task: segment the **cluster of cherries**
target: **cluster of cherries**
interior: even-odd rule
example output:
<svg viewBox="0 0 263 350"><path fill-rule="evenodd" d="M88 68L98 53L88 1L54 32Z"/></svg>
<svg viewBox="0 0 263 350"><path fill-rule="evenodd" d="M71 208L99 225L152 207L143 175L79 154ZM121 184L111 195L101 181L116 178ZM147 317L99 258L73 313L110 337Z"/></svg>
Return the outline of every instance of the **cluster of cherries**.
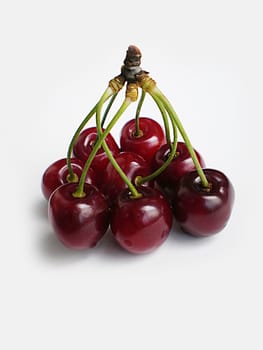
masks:
<svg viewBox="0 0 263 350"><path fill-rule="evenodd" d="M152 251L161 245L169 235L174 218L185 232L195 236L209 236L222 230L230 217L234 199L233 185L221 171L206 168L203 158L192 146L183 126L170 103L157 87L155 82L140 66L141 53L137 47L129 46L120 75L111 80L102 97L76 130L68 149L67 157L56 161L47 168L42 177L42 191L48 202L48 215L54 231L61 242L68 247L75 249L93 248L102 238L110 226L113 235L122 248L132 253L144 253ZM142 91L135 117L122 127L119 146L110 132L130 103L137 100L139 87ZM158 107L164 121L164 128L153 119L139 116L146 92L152 97ZM119 109L105 127L110 109L117 95L126 83L125 99ZM85 128L86 124L96 114L96 126ZM101 119L104 104L109 98L110 100ZM178 141L178 130L184 141Z"/></svg>

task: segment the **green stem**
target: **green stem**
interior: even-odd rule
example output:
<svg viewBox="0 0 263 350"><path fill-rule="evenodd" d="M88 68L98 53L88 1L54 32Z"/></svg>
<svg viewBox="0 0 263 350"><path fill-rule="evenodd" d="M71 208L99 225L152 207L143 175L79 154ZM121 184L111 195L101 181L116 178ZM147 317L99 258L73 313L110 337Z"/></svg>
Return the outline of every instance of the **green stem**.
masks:
<svg viewBox="0 0 263 350"><path fill-rule="evenodd" d="M138 198L142 197L142 194L138 192L136 188L132 183L127 176L123 171L113 156L105 141L104 142L103 140L102 145L107 156L112 165L118 173L129 189L131 193L131 198Z"/></svg>
<svg viewBox="0 0 263 350"><path fill-rule="evenodd" d="M103 105L108 98L113 94L113 90L109 87L108 87L103 94L101 98L97 104L96 113L96 122L97 132L97 136L99 139L102 133L102 129L101 122L100 118L101 112Z"/></svg>
<svg viewBox="0 0 263 350"><path fill-rule="evenodd" d="M162 102L169 114L175 122L177 127L180 132L190 154L202 183L203 187L207 188L208 186L209 188L209 183L207 179L199 162L193 147L187 134L180 120L169 101L157 87L156 85L152 90L151 92L152 96L157 96Z"/></svg>
<svg viewBox="0 0 263 350"><path fill-rule="evenodd" d="M142 184L144 183L152 180L161 174L167 167L173 159L175 157L177 145L177 127L175 121L168 111L168 115L169 115L173 130L173 143L170 143L170 151L167 160L162 164L163 165L151 174L147 176L139 178L137 181L138 184ZM154 100L158 107L165 111L164 108L162 101L157 96L150 92L149 93Z"/></svg>
<svg viewBox="0 0 263 350"><path fill-rule="evenodd" d="M76 176L73 171L71 163L71 157L73 149L73 147L81 131L96 112L97 105L95 105L91 111L89 113L83 120L77 129L73 136L68 148L67 155L67 165L69 174L68 179L69 182L75 182L76 178Z"/></svg>
<svg viewBox="0 0 263 350"><path fill-rule="evenodd" d="M136 129L135 132L135 136L137 137L141 136L141 131L139 125L139 117L140 113L145 97L146 94L144 90L142 90L141 96L137 106L135 120Z"/></svg>
<svg viewBox="0 0 263 350"><path fill-rule="evenodd" d="M68 177L68 181L71 182L77 182L78 180L75 173L73 171L71 163L71 157L74 145L79 135L82 130L92 117L95 113L97 108L98 102L89 113L83 120L79 126L74 134L70 143L69 146L67 153L67 165L69 174ZM103 117L102 123L104 123L107 115L117 95L117 92L112 98L107 108ZM110 97L108 95L107 99Z"/></svg>
<svg viewBox="0 0 263 350"><path fill-rule="evenodd" d="M141 197L141 194L140 194L124 172L114 158L105 140L105 138L102 142L102 146L109 160L117 172L128 187L131 193L131 197L133 198L137 198ZM96 117L96 125L99 139L100 138L104 135L101 125L100 117L103 104L107 95L105 91L105 98L103 94L103 96L97 106Z"/></svg>
<svg viewBox="0 0 263 350"><path fill-rule="evenodd" d="M162 115L163 120L164 124L165 131L166 137L167 142L170 147L170 150L172 147L170 135L170 131L169 124L167 117L166 111L163 105L163 104L160 99L153 95L152 95L150 91L149 93L156 103ZM176 129L172 131L174 131L174 138L178 139L177 138L177 129Z"/></svg>
<svg viewBox="0 0 263 350"><path fill-rule="evenodd" d="M84 186L87 173L92 162L96 154L102 145L103 142L113 127L124 112L129 105L130 105L131 101L129 98L125 98L125 100L124 101L115 115L112 119L103 133L99 138L91 152L84 166L82 173L76 192L72 193L74 197L78 197L80 198L85 196L86 194L84 191Z"/></svg>
<svg viewBox="0 0 263 350"><path fill-rule="evenodd" d="M111 98L107 107L101 120L101 125L102 129L106 120L106 118L109 112L111 107L112 107L112 105L116 98L118 93L115 93Z"/></svg>
<svg viewBox="0 0 263 350"><path fill-rule="evenodd" d="M106 118L114 101L118 93L117 93L112 96L110 101L104 113L103 117L101 121L101 127L102 129L106 120ZM99 137L98 133L95 140L94 139L94 144L96 143ZM97 108L98 103L96 106Z"/></svg>

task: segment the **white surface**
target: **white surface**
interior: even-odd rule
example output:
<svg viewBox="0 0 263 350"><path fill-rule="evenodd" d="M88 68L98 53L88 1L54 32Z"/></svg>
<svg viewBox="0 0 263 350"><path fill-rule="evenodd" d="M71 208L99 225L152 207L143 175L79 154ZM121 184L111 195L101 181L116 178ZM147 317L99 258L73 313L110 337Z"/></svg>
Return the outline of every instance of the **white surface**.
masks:
<svg viewBox="0 0 263 350"><path fill-rule="evenodd" d="M16 349L183 349L262 349L262 262L262 160L259 153L262 148L262 58L262 23L260 1L193 1L129 2L47 1L24 1L1 2L0 20L1 50L0 82L1 142L2 159L1 174L1 229L0 262L1 282L0 295L0 347L5 350ZM178 113L195 147L202 153L208 166L220 169L230 177L236 189L235 207L229 224L222 233L212 238L198 240L173 232L163 246L153 254L142 256L131 256L117 248L108 235L95 250L81 253L68 251L56 240L47 221L45 203L40 191L41 176L46 167L55 160L65 156L72 133L103 92L109 79L117 75L129 44L136 44L143 52L142 67L149 71ZM148 98L143 110L143 115L159 117L154 105ZM117 137L121 123L133 116L133 106L113 133Z"/></svg>

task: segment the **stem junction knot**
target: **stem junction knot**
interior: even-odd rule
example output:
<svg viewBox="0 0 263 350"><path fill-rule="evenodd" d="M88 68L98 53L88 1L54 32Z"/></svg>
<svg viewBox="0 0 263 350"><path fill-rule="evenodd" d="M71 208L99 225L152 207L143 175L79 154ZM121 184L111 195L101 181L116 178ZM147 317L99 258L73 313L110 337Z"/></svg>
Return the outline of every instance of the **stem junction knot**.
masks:
<svg viewBox="0 0 263 350"><path fill-rule="evenodd" d="M156 82L146 73L142 73L142 74L137 75L137 81L139 85L144 91L148 92L152 92L155 86L156 86Z"/></svg>
<svg viewBox="0 0 263 350"><path fill-rule="evenodd" d="M134 102L137 100L138 96L138 84L136 83L127 83L126 92L126 98L130 98L131 101Z"/></svg>
<svg viewBox="0 0 263 350"><path fill-rule="evenodd" d="M114 94L118 93L123 87L125 83L125 78L121 75L119 75L109 81L109 86L112 90Z"/></svg>

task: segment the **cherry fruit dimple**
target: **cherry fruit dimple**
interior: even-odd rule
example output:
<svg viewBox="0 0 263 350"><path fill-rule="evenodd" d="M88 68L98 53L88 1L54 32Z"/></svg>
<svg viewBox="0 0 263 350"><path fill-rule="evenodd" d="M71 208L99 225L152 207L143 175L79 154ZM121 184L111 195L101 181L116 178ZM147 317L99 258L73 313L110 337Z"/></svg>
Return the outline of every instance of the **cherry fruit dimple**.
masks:
<svg viewBox="0 0 263 350"><path fill-rule="evenodd" d="M157 182L164 191L169 198L174 187L182 175L196 169L194 163L186 146L185 142L177 142L176 155L172 160L165 170L156 178ZM162 166L169 156L170 148L168 144L165 144L156 152L154 160L154 168L157 169ZM201 155L195 150L196 155L201 167L205 167L205 163Z"/></svg>
<svg viewBox="0 0 263 350"><path fill-rule="evenodd" d="M91 127L82 131L79 136L73 148L73 153L75 157L85 162L86 162L90 154L97 139L97 131L96 127ZM98 151L92 163L92 167L96 174L98 185L101 181L103 172L104 172L106 167L109 162L108 158L105 152L102 147ZM110 150L114 156L119 153L119 148L112 135L108 134L105 140Z"/></svg>
<svg viewBox="0 0 263 350"><path fill-rule="evenodd" d="M84 190L87 195L82 198L75 198L73 195L77 188L77 184L69 183L61 186L54 191L51 196L49 201L48 212L49 219L58 238L65 246L75 249L80 250L94 247L104 235L107 230L109 223L109 210L106 198L93 186L89 184L84 184Z"/></svg>
<svg viewBox="0 0 263 350"><path fill-rule="evenodd" d="M134 153L130 152L121 152L114 157L116 161L130 181L134 182L137 176L146 176L151 173L151 169L148 163L140 156ZM101 187L102 192L109 197L110 201L114 201L117 196L123 189L127 187L127 186L122 179L111 163L109 163L104 171L103 183Z"/></svg>
<svg viewBox="0 0 263 350"><path fill-rule="evenodd" d="M41 186L42 192L45 198L48 200L50 196L55 189L63 184L68 183L68 179L69 173L67 165L67 161L65 157L61 159L56 161L49 166L45 171L42 177ZM82 161L76 158L71 158L70 161L74 174L78 176L78 180L81 176L84 165ZM85 182L96 185L96 179L95 174L92 168L90 168L87 174Z"/></svg>
<svg viewBox="0 0 263 350"><path fill-rule="evenodd" d="M139 117L139 135L136 135L136 124L135 119L128 121L123 127L121 131L120 143L122 151L128 151L133 152L141 156L150 164L152 164L153 159L158 149L166 142L164 133L162 128L159 123L152 119L144 117Z"/></svg>
<svg viewBox="0 0 263 350"><path fill-rule="evenodd" d="M158 191L149 187L143 186L139 188L139 190L143 197L135 199L130 197L130 194L128 189L123 190L119 195L114 206L110 223L112 232L119 245L129 252L135 254L144 253L148 253L156 249L165 241L168 236L172 226L173 217L171 209L169 204L163 195Z"/></svg>
<svg viewBox="0 0 263 350"><path fill-rule="evenodd" d="M220 171L212 169L204 169L204 172L209 183L209 187L205 189L202 185L197 171L193 171L182 176L175 187L173 194L172 202L175 218L181 227L185 232L195 236L208 236L217 233L223 229L230 217L234 200L234 191L233 186L228 178Z"/></svg>

